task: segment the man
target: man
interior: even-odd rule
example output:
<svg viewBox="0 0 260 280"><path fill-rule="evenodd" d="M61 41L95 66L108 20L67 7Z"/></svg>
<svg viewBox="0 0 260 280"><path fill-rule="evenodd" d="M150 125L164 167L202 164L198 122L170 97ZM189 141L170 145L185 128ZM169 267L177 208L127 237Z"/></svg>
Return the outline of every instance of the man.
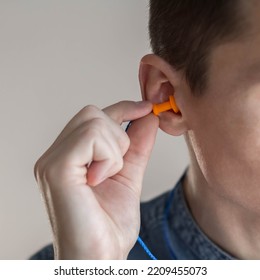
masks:
<svg viewBox="0 0 260 280"><path fill-rule="evenodd" d="M145 56L140 63L140 82L143 102L139 104L129 101L120 102L101 110L93 106L87 106L72 119L52 145L35 165L35 174L44 196L53 230L55 257L65 259L148 259L143 249L136 241L140 227L139 221L140 213L139 205L143 174L156 137L158 127L170 135L184 135L190 152L190 166L172 191L141 205L141 226L140 235L154 255L159 259L260 259L260 169L260 113L258 109L260 100L260 2L256 0L236 0L170 1L150 0L150 30L151 44L154 54ZM179 109L178 115L170 111L161 113L158 118L151 113L152 104L167 101L173 94ZM54 258L52 246L32 258ZM120 127L121 122L134 120L126 134Z"/></svg>

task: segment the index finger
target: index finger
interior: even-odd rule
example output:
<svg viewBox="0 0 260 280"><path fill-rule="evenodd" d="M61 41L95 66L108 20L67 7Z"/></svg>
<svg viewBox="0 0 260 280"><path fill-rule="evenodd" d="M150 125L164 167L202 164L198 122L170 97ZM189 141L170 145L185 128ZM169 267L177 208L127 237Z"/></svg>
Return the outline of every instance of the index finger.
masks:
<svg viewBox="0 0 260 280"><path fill-rule="evenodd" d="M116 122L121 125L124 122L135 120L147 115L152 111L152 103L149 101L141 101L137 102L131 101L121 101L117 103L109 106L103 109L102 111L112 119Z"/></svg>

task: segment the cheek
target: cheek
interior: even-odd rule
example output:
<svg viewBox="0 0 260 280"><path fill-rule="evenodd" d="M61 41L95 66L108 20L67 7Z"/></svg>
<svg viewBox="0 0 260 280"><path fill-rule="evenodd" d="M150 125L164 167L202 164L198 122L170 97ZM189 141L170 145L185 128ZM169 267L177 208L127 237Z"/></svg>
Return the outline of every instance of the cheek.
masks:
<svg viewBox="0 0 260 280"><path fill-rule="evenodd" d="M190 141L193 148L196 159L201 170L208 183L212 185L223 182L226 173L235 173L238 168L235 166L239 161L240 156L237 152L240 143L234 141L234 138L230 132L226 133L225 129L221 129L221 127L214 126L214 128L210 125L205 125L203 130L190 131L189 135ZM233 170L229 170L231 166Z"/></svg>
<svg viewBox="0 0 260 280"><path fill-rule="evenodd" d="M223 194L239 198L245 187L251 185L255 181L255 188L258 188L258 183L260 180L260 110L260 94L244 96L244 100L235 99L227 106L223 105L222 110L212 106L210 111L207 111L197 117L194 117L193 130L188 133L190 141L196 157L199 166L206 180L210 185L215 187Z"/></svg>
<svg viewBox="0 0 260 280"><path fill-rule="evenodd" d="M259 167L260 157L260 109L260 89L259 85L252 87L248 90L242 95L241 99L235 102L237 110L233 112L230 117L230 129L236 137L234 140L234 143L236 140L237 145L235 145L236 151L245 164L252 169L257 167ZM232 136L230 134L230 139ZM226 126L228 125L226 122Z"/></svg>

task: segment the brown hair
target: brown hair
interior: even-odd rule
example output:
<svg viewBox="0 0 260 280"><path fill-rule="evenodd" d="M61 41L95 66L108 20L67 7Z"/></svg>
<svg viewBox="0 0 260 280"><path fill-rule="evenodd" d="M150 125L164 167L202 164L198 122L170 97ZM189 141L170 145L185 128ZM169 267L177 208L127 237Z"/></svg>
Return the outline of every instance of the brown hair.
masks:
<svg viewBox="0 0 260 280"><path fill-rule="evenodd" d="M150 0L150 12L149 29L151 46L154 53L165 60L177 70L182 70L190 87L195 94L203 92L207 84L208 60L210 52L213 47L226 41L230 41L240 37L244 25L243 20L244 16L241 15L241 0Z"/></svg>

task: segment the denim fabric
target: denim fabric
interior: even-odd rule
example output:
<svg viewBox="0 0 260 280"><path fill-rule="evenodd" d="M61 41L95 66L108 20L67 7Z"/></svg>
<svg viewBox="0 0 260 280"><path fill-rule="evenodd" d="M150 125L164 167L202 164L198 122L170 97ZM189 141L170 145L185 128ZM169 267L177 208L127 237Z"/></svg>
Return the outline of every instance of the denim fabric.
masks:
<svg viewBox="0 0 260 280"><path fill-rule="evenodd" d="M154 256L158 259L168 260L173 258L170 253L170 248L174 251L174 255L180 260L230 260L234 258L216 245L204 234L194 220L190 212L185 199L182 184L185 174L184 174L174 188L174 196L170 206L169 213L167 220L165 212L171 191L169 191L150 201L141 204L141 217L142 223L140 233L141 237ZM129 255L128 259L149 259L142 250L137 242ZM166 233L170 237L167 243Z"/></svg>
<svg viewBox="0 0 260 280"><path fill-rule="evenodd" d="M212 259L217 260L230 260L234 258L216 245L204 234L194 220L188 208L183 192L182 183L185 173L184 174L174 188L174 196L169 209L169 214L166 219L165 211L171 192L171 190L150 201L141 203L141 223L140 236L152 253L157 259L168 260L173 258L170 249L170 247L177 259L184 260L207 260ZM129 254L128 259L131 260L144 260L149 258L142 247L137 242ZM53 259L54 257L52 245L48 245L40 251L31 257L31 259ZM167 241L167 236L169 236L169 240Z"/></svg>

